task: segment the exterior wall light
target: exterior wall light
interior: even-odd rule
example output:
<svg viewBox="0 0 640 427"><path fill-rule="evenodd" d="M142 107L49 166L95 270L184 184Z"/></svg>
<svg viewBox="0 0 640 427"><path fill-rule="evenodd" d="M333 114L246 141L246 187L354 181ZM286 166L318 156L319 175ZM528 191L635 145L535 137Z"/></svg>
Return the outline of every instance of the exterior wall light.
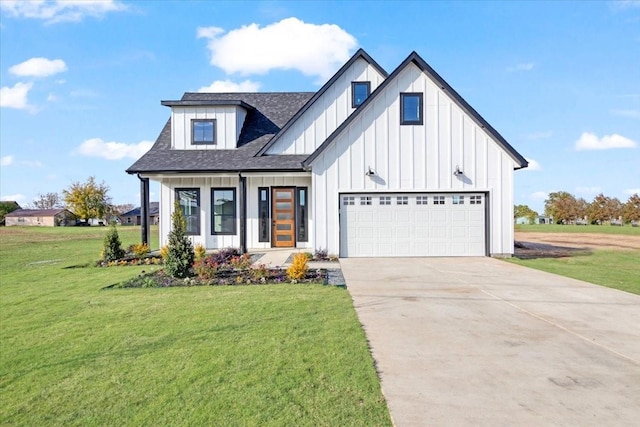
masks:
<svg viewBox="0 0 640 427"><path fill-rule="evenodd" d="M375 175L375 171L369 166L368 165L368 169L365 173L366 176L373 176Z"/></svg>
<svg viewBox="0 0 640 427"><path fill-rule="evenodd" d="M454 176L458 176L463 175L463 171L460 169L459 165L456 165L456 168L454 172L453 173Z"/></svg>

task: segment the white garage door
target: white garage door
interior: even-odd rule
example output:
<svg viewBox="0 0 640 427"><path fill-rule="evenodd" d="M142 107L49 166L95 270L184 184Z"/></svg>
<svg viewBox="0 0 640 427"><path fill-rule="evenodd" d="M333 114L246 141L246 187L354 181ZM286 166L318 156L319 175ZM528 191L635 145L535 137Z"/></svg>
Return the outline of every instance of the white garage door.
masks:
<svg viewBox="0 0 640 427"><path fill-rule="evenodd" d="M486 251L485 246L485 194L470 193L452 194L411 193L383 194L340 194L340 256L345 257L443 256L484 256Z"/></svg>

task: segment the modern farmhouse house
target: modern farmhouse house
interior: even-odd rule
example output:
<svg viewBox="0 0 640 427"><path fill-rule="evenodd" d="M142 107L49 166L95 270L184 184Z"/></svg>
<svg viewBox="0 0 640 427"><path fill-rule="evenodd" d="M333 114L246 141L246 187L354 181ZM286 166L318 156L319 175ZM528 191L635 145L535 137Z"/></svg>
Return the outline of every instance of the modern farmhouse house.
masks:
<svg viewBox="0 0 640 427"><path fill-rule="evenodd" d="M527 161L414 51L389 75L365 51L360 50L316 93L185 93L181 100L162 101L172 112L153 147L126 171L140 177L144 205L148 206L148 179L160 182L160 245L167 244L175 200L185 214L190 239L209 248L239 247L244 250L277 247L323 249L343 257L430 256L501 256L513 254L513 171L527 166Z"/></svg>

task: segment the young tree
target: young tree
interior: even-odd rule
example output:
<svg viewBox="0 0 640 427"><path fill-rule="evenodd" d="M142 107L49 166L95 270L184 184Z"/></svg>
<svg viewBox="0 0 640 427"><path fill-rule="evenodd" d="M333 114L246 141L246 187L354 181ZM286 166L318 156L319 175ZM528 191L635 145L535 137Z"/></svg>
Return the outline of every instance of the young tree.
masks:
<svg viewBox="0 0 640 427"><path fill-rule="evenodd" d="M184 278L190 276L190 269L194 261L195 256L193 246L191 242L186 236L186 221L179 203L176 201L174 205L174 211L171 216L172 222L172 228L169 234L168 250L165 262L165 269L169 275L179 278Z"/></svg>
<svg viewBox="0 0 640 427"><path fill-rule="evenodd" d="M97 184L94 177L90 177L85 183L74 182L69 189L63 190L64 200L65 204L80 218L87 220L93 218L104 218L110 212L111 200L108 194L109 188L104 182Z"/></svg>
<svg viewBox="0 0 640 427"><path fill-rule="evenodd" d="M514 206L514 219L516 219L520 217L524 217L528 218L529 222L529 223L533 223L538 215L538 213L530 208L526 205L518 205Z"/></svg>
<svg viewBox="0 0 640 427"><path fill-rule="evenodd" d="M633 221L640 221L640 197L637 193L630 196L627 202L623 205L622 210L622 218L625 223L629 223Z"/></svg>
<svg viewBox="0 0 640 427"><path fill-rule="evenodd" d="M58 193L54 193L50 192L45 194L39 194L37 198L33 202L34 207L37 209L47 209L62 208L63 204Z"/></svg>

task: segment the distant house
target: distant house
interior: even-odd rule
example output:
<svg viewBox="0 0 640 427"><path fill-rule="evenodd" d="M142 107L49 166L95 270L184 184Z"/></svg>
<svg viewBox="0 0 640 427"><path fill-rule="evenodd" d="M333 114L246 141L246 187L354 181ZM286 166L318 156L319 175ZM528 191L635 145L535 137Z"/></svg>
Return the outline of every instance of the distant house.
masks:
<svg viewBox="0 0 640 427"><path fill-rule="evenodd" d="M70 226L75 225L76 217L72 212L66 209L18 209L6 215L5 218L6 226L47 226L51 227L62 226Z"/></svg>
<svg viewBox="0 0 640 427"><path fill-rule="evenodd" d="M120 216L120 220L122 225L141 225L141 206L134 209L125 213ZM158 224L159 220L159 202L149 202L149 224Z"/></svg>
<svg viewBox="0 0 640 427"><path fill-rule="evenodd" d="M521 216L521 217L516 218L515 223L518 225L527 225L532 223L531 219L529 217L525 216Z"/></svg>
<svg viewBox="0 0 640 427"><path fill-rule="evenodd" d="M539 216L535 218L534 223L537 224L553 224L553 218L548 216Z"/></svg>

